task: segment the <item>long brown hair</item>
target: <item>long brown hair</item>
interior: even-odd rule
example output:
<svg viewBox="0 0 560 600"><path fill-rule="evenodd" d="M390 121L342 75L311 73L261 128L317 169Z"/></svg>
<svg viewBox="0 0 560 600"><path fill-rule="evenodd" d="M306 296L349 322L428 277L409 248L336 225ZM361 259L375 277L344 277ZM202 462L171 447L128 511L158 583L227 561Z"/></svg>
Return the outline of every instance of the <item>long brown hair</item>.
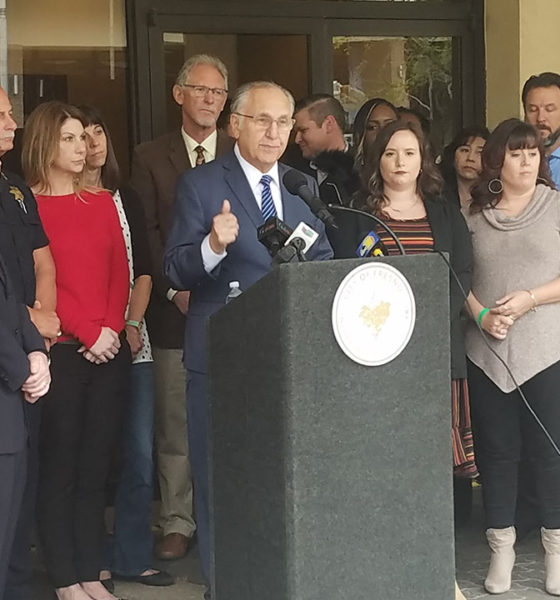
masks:
<svg viewBox="0 0 560 600"><path fill-rule="evenodd" d="M384 192L384 184L380 167L381 158L390 140L394 134L400 131L409 131L413 133L418 141L421 159L421 170L417 179L416 191L423 200L428 196L436 196L442 194L443 180L435 165L428 145L421 130L414 124L402 121L397 121L389 124L381 129L374 142L372 148L370 162L372 172L368 184L368 193L362 208L380 217L385 217L384 210L388 203L388 199Z"/></svg>
<svg viewBox="0 0 560 600"><path fill-rule="evenodd" d="M82 113L84 117L85 127L92 126L101 126L106 137L107 153L105 164L101 168L101 184L104 188L110 190L113 194L119 187L121 182L119 166L116 157L109 132L106 124L102 117L100 112L97 108L87 105L82 105L78 108Z"/></svg>
<svg viewBox="0 0 560 600"><path fill-rule="evenodd" d="M550 172L539 132L531 125L516 118L510 118L500 123L489 136L482 152L482 172L477 184L472 188L472 201L470 207L470 213L480 212L483 208L496 206L502 196L502 192L494 193L490 189L499 190L500 186L498 180L493 187L490 181L500 179L502 169L507 150L532 149L539 149L540 162L537 180L555 190L555 186L550 177Z"/></svg>
<svg viewBox="0 0 560 600"><path fill-rule="evenodd" d="M26 181L29 186L38 188L41 193L48 193L50 188L49 177L49 171L58 154L62 126L69 119L77 119L85 128L85 122L82 114L76 106L57 101L49 101L37 106L30 115L25 123L22 152L22 165ZM84 170L74 178L74 189L78 193L85 188L84 178L85 174Z"/></svg>

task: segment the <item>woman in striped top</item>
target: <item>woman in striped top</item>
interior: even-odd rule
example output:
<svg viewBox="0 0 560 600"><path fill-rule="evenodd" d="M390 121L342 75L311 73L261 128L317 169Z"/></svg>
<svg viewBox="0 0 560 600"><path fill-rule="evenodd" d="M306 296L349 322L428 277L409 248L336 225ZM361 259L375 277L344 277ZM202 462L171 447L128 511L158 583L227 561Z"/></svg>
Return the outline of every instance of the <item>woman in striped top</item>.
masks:
<svg viewBox="0 0 560 600"><path fill-rule="evenodd" d="M369 181L368 189L356 203L356 207L372 213L383 220L398 236L407 254L418 254L427 252L440 251L448 253L451 265L467 294L470 290L471 276L472 248L469 234L464 220L457 207L440 198L443 181L433 162L421 130L412 124L399 121L382 128L373 145L371 160L372 175ZM465 298L454 278L450 277L452 407L453 425L452 429L454 472L456 478L472 478L477 475L472 445L464 344L460 315ZM400 253L392 237L380 229L379 235L389 255Z"/></svg>

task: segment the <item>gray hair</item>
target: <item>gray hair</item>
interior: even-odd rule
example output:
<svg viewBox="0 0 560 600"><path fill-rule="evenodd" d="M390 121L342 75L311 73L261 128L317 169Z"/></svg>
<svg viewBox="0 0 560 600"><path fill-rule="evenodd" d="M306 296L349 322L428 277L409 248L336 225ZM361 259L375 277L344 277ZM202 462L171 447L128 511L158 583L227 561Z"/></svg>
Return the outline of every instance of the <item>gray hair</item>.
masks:
<svg viewBox="0 0 560 600"><path fill-rule="evenodd" d="M215 68L224 79L226 90L228 85L228 73L227 68L223 62L218 58L214 56L205 54L198 54L192 56L184 63L179 72L176 79L176 85L184 85L187 81L191 71L197 66L202 65L207 65Z"/></svg>
<svg viewBox="0 0 560 600"><path fill-rule="evenodd" d="M242 112L243 107L251 91L255 89L276 89L284 93L290 103L292 114L293 114L295 103L293 96L288 90L276 83L271 81L253 81L240 86L235 92L232 98L231 105L231 113Z"/></svg>

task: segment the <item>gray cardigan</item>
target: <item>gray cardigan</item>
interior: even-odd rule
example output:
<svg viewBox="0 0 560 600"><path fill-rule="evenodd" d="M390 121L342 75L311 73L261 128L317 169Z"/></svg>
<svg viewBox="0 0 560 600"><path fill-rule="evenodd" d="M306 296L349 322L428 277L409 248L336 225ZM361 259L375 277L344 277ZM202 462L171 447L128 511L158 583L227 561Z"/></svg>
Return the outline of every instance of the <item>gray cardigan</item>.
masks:
<svg viewBox="0 0 560 600"><path fill-rule="evenodd" d="M467 225L472 234L473 250L473 268L472 291L481 304L487 307L495 307L495 301L510 292L538 287L560 276L560 193L542 185L538 185L533 197L523 212L516 217L509 217L497 208L487 208L473 215L466 214ZM509 366L518 383L522 384L560 359L560 302L539 306L535 312L529 311L515 322L509 329L506 339L501 341L487 335L490 344ZM466 333L466 355L504 392L512 392L516 387L504 367L485 345L475 324L470 320Z"/></svg>

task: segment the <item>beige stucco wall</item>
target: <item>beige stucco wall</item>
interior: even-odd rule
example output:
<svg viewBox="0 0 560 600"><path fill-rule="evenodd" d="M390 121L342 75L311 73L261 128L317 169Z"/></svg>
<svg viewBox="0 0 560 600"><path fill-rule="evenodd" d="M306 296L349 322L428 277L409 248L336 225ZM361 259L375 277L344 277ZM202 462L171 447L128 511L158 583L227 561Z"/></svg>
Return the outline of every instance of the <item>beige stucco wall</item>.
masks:
<svg viewBox="0 0 560 600"><path fill-rule="evenodd" d="M126 34L124 0L7 0L8 42L10 46L77 47L83 46L98 47L126 47ZM113 28L110 28L111 12L113 16Z"/></svg>
<svg viewBox="0 0 560 600"><path fill-rule="evenodd" d="M530 75L546 71L560 72L560 40L558 29L560 22L560 0L486 0L486 57L487 79L487 123L490 129L504 119L514 116L522 117L521 92L524 83Z"/></svg>
<svg viewBox="0 0 560 600"><path fill-rule="evenodd" d="M520 5L521 34L520 71L522 85L529 76L546 71L560 72L560 0L521 0Z"/></svg>

